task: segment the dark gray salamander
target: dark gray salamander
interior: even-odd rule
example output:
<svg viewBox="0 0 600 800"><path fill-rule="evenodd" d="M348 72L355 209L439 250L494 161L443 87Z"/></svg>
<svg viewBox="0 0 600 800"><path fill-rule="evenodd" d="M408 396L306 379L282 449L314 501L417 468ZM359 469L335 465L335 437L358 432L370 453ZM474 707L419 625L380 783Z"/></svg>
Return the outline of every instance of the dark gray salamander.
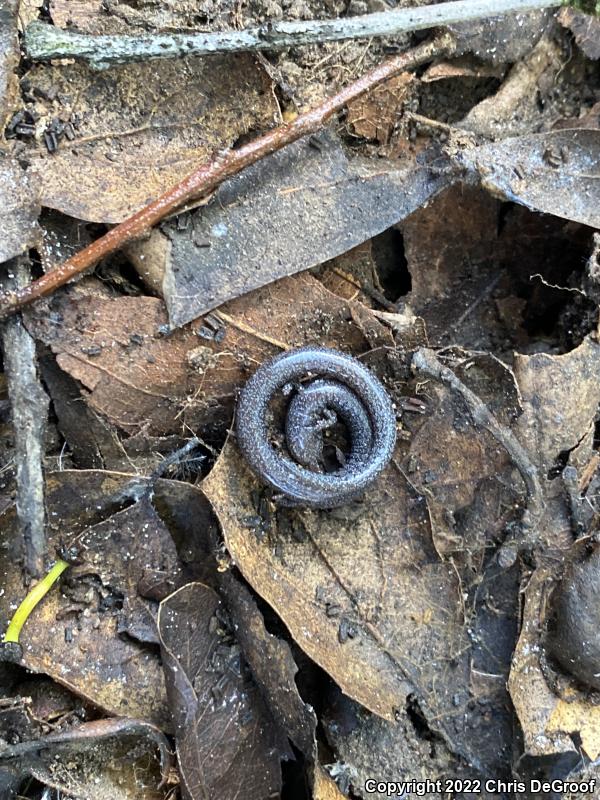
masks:
<svg viewBox="0 0 600 800"><path fill-rule="evenodd" d="M263 364L243 388L238 402L236 424L238 443L253 472L295 504L316 508L331 508L346 504L361 494L391 459L396 439L396 420L391 400L379 380L356 359L332 349L316 347L306 347L284 353ZM346 424L350 441L350 451L342 468L332 473L316 472L318 456L322 447L322 431L335 420L334 414ZM267 420L269 405L277 392L313 376L313 381L302 385L289 404L286 422L286 437L289 451L294 461L270 445Z"/></svg>

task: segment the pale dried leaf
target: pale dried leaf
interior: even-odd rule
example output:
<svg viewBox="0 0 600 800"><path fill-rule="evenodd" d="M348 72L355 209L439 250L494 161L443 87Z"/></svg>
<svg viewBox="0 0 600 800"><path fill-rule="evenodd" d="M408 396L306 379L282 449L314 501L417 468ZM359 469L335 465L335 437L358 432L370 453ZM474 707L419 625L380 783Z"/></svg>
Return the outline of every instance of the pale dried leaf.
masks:
<svg viewBox="0 0 600 800"><path fill-rule="evenodd" d="M393 465L386 470L356 512L332 515L325 512L290 512L304 535L295 537L276 531L261 539L244 520L257 516L253 498L260 484L253 477L230 440L203 487L221 521L227 547L244 576L258 593L278 612L294 638L307 654L334 677L344 692L374 712L390 720L405 703L407 694L416 689L443 728L453 705L451 701L464 666L450 666L464 645L456 576L451 567L440 562L431 545L421 503L415 501L403 477ZM344 635L344 626L354 629L354 639ZM453 672L452 689L444 684ZM333 605L339 610L335 615L326 613Z"/></svg>
<svg viewBox="0 0 600 800"><path fill-rule="evenodd" d="M596 228L600 228L600 130L577 129L556 131L506 139L501 142L464 150L458 157L459 162L491 193L504 199L524 205L533 210L555 215Z"/></svg>
<svg viewBox="0 0 600 800"><path fill-rule="evenodd" d="M33 169L40 175L42 204L82 219L103 222L119 222L176 183L220 148L231 145L247 130L269 125L275 112L274 100L265 75L248 55L233 58L179 59L125 65L98 73L81 63L65 65L37 65L26 75L38 97L35 110L41 117L37 124L39 141L26 150ZM41 133L57 118L73 125L74 141L61 137L56 152L48 152Z"/></svg>
<svg viewBox="0 0 600 800"><path fill-rule="evenodd" d="M520 354L515 355L514 370L521 395L524 410L517 423L516 428L521 442L527 449L533 462L546 474L561 453L573 450L593 426L598 404L600 388L600 345L589 336L578 347L563 355L540 353L529 356ZM579 452L579 459L587 462L591 456L591 442L586 458Z"/></svg>

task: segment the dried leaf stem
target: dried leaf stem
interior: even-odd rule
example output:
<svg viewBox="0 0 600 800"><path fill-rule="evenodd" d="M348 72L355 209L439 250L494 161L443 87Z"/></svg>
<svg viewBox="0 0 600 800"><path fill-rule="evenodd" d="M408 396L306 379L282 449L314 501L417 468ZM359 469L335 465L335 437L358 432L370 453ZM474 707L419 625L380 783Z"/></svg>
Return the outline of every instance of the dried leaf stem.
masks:
<svg viewBox="0 0 600 800"><path fill-rule="evenodd" d="M399 73L441 56L447 56L455 50L455 42L450 33L444 33L404 53L390 58L313 109L238 148L222 151L212 160L204 163L173 187L75 255L24 288L12 293L5 293L0 300L0 317L8 315L42 297L47 295L96 264L100 260L141 236L156 224L191 200L210 193L223 182L264 157L305 136L315 133L338 111L353 100Z"/></svg>
<svg viewBox="0 0 600 800"><path fill-rule="evenodd" d="M87 35L66 30L38 21L31 23L26 30L25 46L28 57L33 60L45 60L67 57L88 61L94 68L104 68L114 64L159 58L168 58L229 52L272 50L317 43L394 35L404 32L460 23L510 13L519 13L561 5L560 0L450 0L450 2L392 10L351 17L317 20L269 22L257 27L240 30L207 32L157 33L150 35Z"/></svg>
<svg viewBox="0 0 600 800"><path fill-rule="evenodd" d="M68 562L59 559L41 581L35 584L20 604L14 614L9 624L3 639L4 642L9 642L18 643L20 634L22 628L34 609L56 582L61 575L69 566Z"/></svg>

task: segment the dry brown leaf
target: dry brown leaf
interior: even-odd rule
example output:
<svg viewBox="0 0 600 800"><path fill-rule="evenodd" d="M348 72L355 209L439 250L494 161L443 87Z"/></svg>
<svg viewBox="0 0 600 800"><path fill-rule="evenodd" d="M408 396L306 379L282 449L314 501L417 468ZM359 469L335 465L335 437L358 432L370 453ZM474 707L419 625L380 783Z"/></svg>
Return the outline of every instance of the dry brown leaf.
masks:
<svg viewBox="0 0 600 800"><path fill-rule="evenodd" d="M525 606L521 633L515 651L509 682L510 693L523 732L525 751L531 755L540 756L576 750L570 734L578 733L589 758L596 759L600 754L600 719L597 707L587 700L571 697L567 702L556 695L548 683L540 665L540 658L543 652L543 630L548 592L553 580L554 570L540 568L533 574L525 592Z"/></svg>
<svg viewBox="0 0 600 800"><path fill-rule="evenodd" d="M347 114L347 121L356 136L376 141L383 145L388 144L393 131L402 113L404 107L414 95L417 82L414 76L410 73L402 73L348 105Z"/></svg>
<svg viewBox="0 0 600 800"><path fill-rule="evenodd" d="M473 187L457 185L447 189L431 202L414 213L399 226L404 238L405 253L412 280L412 287L407 299L414 311L425 318L430 341L450 344L467 343L470 348L478 347L484 349L496 319L490 319L489 308L491 290L498 280L498 271L492 257L497 243L498 219L498 202L485 192Z"/></svg>
<svg viewBox="0 0 600 800"><path fill-rule="evenodd" d="M160 661L155 653L134 639L151 639L153 604L138 595L138 583L143 576L154 570L166 572L172 589L182 582L182 569L171 535L143 492L150 486L132 476L96 471L64 471L47 476L46 492L49 526L48 534L51 552L62 543L68 544L77 533L77 545L82 548L80 565L66 571L60 588L49 593L27 622L21 634L24 666L36 672L43 672L109 713L138 717L167 728L170 722ZM6 622L25 593L20 574L11 552L3 551L1 615ZM14 510L8 510L2 518L7 540L19 544ZM199 492L186 484L186 495L178 497L180 505L190 513L191 505ZM180 484L168 481L163 484L172 492Z"/></svg>
<svg viewBox="0 0 600 800"><path fill-rule="evenodd" d="M322 268L316 270L312 273L318 275L319 279L330 291L347 300L353 300L357 299L368 304L369 298L364 289L376 288L377 290L382 291L377 273L375 261L373 255L372 240L368 240L326 263Z"/></svg>
<svg viewBox="0 0 600 800"><path fill-rule="evenodd" d="M540 539L544 545L540 558L541 564L533 573L527 584L523 623L510 674L509 689L523 731L526 752L537 756L574 750L572 733L578 733L590 758L600 756L600 740L597 709L587 695L563 673L560 680L567 682L570 697L562 698L550 684L547 675L544 633L552 610L550 591L556 583L558 570L562 560L570 560L580 545L573 543L573 509L569 506L563 482L551 469L562 468L565 462L583 473L589 463L595 464L592 435L600 388L599 345L589 336L577 348L563 355L553 356L542 353L531 356L516 355L515 372L523 403L523 412L514 427L535 466L539 469L544 493L544 513L539 521ZM573 706L569 710L565 706L565 698Z"/></svg>
<svg viewBox="0 0 600 800"><path fill-rule="evenodd" d="M584 128L600 128L600 102L596 102L591 108L582 109L580 116L562 118L555 123L553 127L555 129Z"/></svg>
<svg viewBox="0 0 600 800"><path fill-rule="evenodd" d="M448 26L457 37L460 52L472 53L481 60L495 64L509 63L518 61L528 54L552 22L552 11L548 9L531 10L526 14L505 14L492 18L485 18Z"/></svg>
<svg viewBox="0 0 600 800"><path fill-rule="evenodd" d="M374 716L365 714L362 708L342 697L324 712L324 725L328 740L336 755L336 762L328 766L328 770L335 779L339 790L353 796L385 800L386 792L365 792L366 781L375 777L376 781L397 782L428 779L435 780L448 776L457 777L462 774L460 760L451 754L443 741L436 739L433 758L428 731L419 730L420 708L418 704L409 707L414 714L400 714L397 722L393 724Z"/></svg>
<svg viewBox="0 0 600 800"><path fill-rule="evenodd" d="M525 135L462 150L455 159L494 196L523 205L532 210L557 216L594 228L600 227L600 131L596 129L572 129Z"/></svg>
<svg viewBox="0 0 600 800"><path fill-rule="evenodd" d="M480 564L492 540L498 541L508 519L498 518L498 508L513 508L519 492L510 486L514 479L512 464L505 451L499 448L465 417L459 400L440 387L430 384L422 388L421 399L427 403L422 425L418 421L410 427L414 430L404 468L410 481L422 494L427 504L431 521L433 538L438 552L444 556L459 552L468 553L472 564ZM520 412L520 400L512 372L501 362L489 354L472 353L456 348L443 353L455 373L504 424L511 424Z"/></svg>
<svg viewBox="0 0 600 800"><path fill-rule="evenodd" d="M315 267L384 231L413 212L448 184L449 177L445 172L432 170L412 157L404 160L374 159L349 155L329 130L316 137L306 137L281 149L244 170L221 185L208 206L192 214L187 220L170 221L161 228L171 241L162 288L172 325L182 325L227 301L273 281Z"/></svg>
<svg viewBox="0 0 600 800"><path fill-rule="evenodd" d="M316 754L316 733L317 719L314 709L303 701L298 691L295 679L298 669L288 643L267 632L263 617L250 592L242 582L237 579L230 570L220 575L219 588L234 624L235 635L254 678L258 685L274 720L280 729L310 761Z"/></svg>
<svg viewBox="0 0 600 800"><path fill-rule="evenodd" d="M313 800L343 800L347 797L340 790L335 782L319 764L314 767L313 778Z"/></svg>
<svg viewBox="0 0 600 800"><path fill-rule="evenodd" d="M592 760L596 760L600 754L600 707L592 705L588 702L583 702L578 700L566 701L559 699L552 712L546 728L549 733L559 732L573 734L578 734L581 738L583 748Z"/></svg>
<svg viewBox="0 0 600 800"><path fill-rule="evenodd" d="M236 390L246 379L252 366L260 363L283 348L316 342L353 349L363 346L366 340L357 327L347 324L352 312L349 305L329 292L310 275L300 275L271 285L221 307L217 316L199 320L168 335L167 319L161 300L149 297L123 297L107 299L93 295L74 298L65 294L54 299L50 313L41 306L30 314L28 326L33 335L51 347L61 368L82 383L86 400L92 408L129 434L162 435L198 430L212 441L219 439L230 422Z"/></svg>
<svg viewBox="0 0 600 800"><path fill-rule="evenodd" d="M151 435L163 435L197 427L202 410L201 403L193 404L193 395L204 382L204 372L189 365L187 358L188 353L200 348L202 342L191 327L168 336L167 318L161 300L149 297L121 297L108 299L91 295L73 299L66 294L56 298L54 315L35 310L28 326L33 335L51 346L59 366L82 384L85 390L84 395L91 408L106 417L122 430L132 434L142 430ZM212 350L206 346L206 361L211 362ZM210 397L211 389L210 382L206 387ZM233 360L227 355L225 362Z"/></svg>
<svg viewBox="0 0 600 800"><path fill-rule="evenodd" d="M561 8L558 14L558 19L561 24L571 30L577 43L588 58L596 60L600 58L600 20L595 16L591 14L586 14L571 7Z"/></svg>
<svg viewBox="0 0 600 800"><path fill-rule="evenodd" d="M589 336L577 347L564 355L552 355L540 353L529 356L516 354L514 364L514 371L521 395L524 411L517 423L516 428L521 442L527 449L534 462L545 475L562 453L574 450L593 426L598 404L600 385L600 345ZM592 442L588 442L587 456L579 452L579 461L587 464L592 454Z"/></svg>
<svg viewBox="0 0 600 800"><path fill-rule="evenodd" d="M259 692L249 675L237 645L225 621L225 611L218 595L211 588L199 583L192 583L184 586L161 603L158 621L167 686L175 727L178 758L184 796L188 800L203 800L212 796L223 800L235 800L241 796L250 800L264 800L278 795L281 788L280 752L277 733Z"/></svg>
<svg viewBox="0 0 600 800"><path fill-rule="evenodd" d="M278 612L296 641L310 657L334 677L344 692L377 714L389 719L404 705L408 693L415 687L443 726L452 704L447 680L451 681L453 662L463 646L458 584L451 566L440 563L431 543L422 504L414 497L396 466L389 466L358 509L341 514L279 509L279 526L262 539L245 520L255 519L257 511L253 499L261 486L242 461L233 442L229 441L203 487L220 519L228 548L236 565L257 592ZM282 515L291 514L287 530L299 528L300 534L285 533Z"/></svg>
<svg viewBox="0 0 600 800"><path fill-rule="evenodd" d="M172 761L168 741L158 728L145 722L124 717L85 723L22 745L19 761L21 770L61 793L93 800L104 800L109 797L113 800L165 800L170 789L165 784ZM4 752L3 757L10 755Z"/></svg>
<svg viewBox="0 0 600 800"><path fill-rule="evenodd" d="M180 59L124 65L99 73L82 64L34 66L26 76L38 98L34 109L41 117L37 123L40 139L25 152L40 179L42 204L81 219L105 222L121 221L177 182L218 149L232 144L250 129L265 127L272 121L276 106L268 80L249 55L204 59ZM48 152L41 133L56 119L73 126L75 139L61 138L56 152Z"/></svg>

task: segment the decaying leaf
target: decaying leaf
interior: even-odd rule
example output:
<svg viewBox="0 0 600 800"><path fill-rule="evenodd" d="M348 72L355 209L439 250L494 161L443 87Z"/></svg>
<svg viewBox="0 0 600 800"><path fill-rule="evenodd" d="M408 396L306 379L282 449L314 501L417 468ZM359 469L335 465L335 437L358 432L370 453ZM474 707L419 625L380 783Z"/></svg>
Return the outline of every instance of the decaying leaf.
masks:
<svg viewBox="0 0 600 800"><path fill-rule="evenodd" d="M38 141L27 149L27 156L40 178L40 200L43 205L85 220L119 222L177 182L220 147L228 146L251 128L269 125L276 107L266 77L248 55L232 58L162 60L156 63L136 63L97 73L82 64L34 66L26 76L36 96Z"/></svg>
<svg viewBox="0 0 600 800"><path fill-rule="evenodd" d="M596 60L600 58L600 20L595 16L581 12L571 7L561 8L557 18L561 24L571 30L577 43L581 48L587 57Z"/></svg>
<svg viewBox="0 0 600 800"><path fill-rule="evenodd" d="M361 506L345 515L279 510L277 527L273 520L264 539L245 520L255 519L257 510L253 500L259 487L230 441L203 487L221 520L228 549L245 577L281 616L297 643L321 666L334 677L344 692L387 720L402 712L408 695L413 691L442 729L456 725L453 703L462 703L462 688L466 689L465 666L460 656L464 645L458 582L451 566L440 562L431 543L421 501L415 498L396 466L389 467Z"/></svg>
<svg viewBox="0 0 600 800"><path fill-rule="evenodd" d="M276 550L270 536L261 539L242 520L257 516L252 497L259 485L241 459L233 443L229 442L203 487L221 521L227 546L244 577L278 612L300 646L321 666L334 676L345 692L373 711L391 719L408 691L402 656L388 653L399 633L398 628L382 633L370 629L372 617L377 619L378 603L384 598L395 616L394 594L389 595L387 571L392 569L392 564L386 563L378 548L384 545L377 530L371 530L371 506L376 507L375 498L363 509L359 520L328 520L326 515L316 514L316 522L320 524L319 539L316 543L310 535L311 520L309 512L298 514L302 541L290 534L286 537L278 535ZM411 505L405 489L400 494L404 499L396 513L405 521L395 533L401 538L394 543L395 567L402 551L415 547L408 534L407 523L418 530L426 524L421 519L410 520ZM362 574L350 577L344 573L344 562L351 563L346 550L354 557L361 552ZM420 620L427 608L414 611L414 628L418 632ZM385 490L380 484L373 492L380 504L384 502ZM396 492L402 483L390 468L389 480L393 481ZM351 637L339 634L342 622L354 632ZM363 607L353 608L359 591L364 598ZM327 606L337 606L338 615L326 616ZM429 579L433 583L436 578L436 569L433 565ZM425 598L415 597L415 602L428 604ZM413 562L421 563L426 556L423 552L420 559L413 558ZM398 576L394 575L394 587L400 582ZM236 497L236 506L231 505L231 497ZM389 540L385 546L392 549Z"/></svg>
<svg viewBox="0 0 600 800"><path fill-rule="evenodd" d="M365 714L358 705L342 697L333 701L324 713L324 721L327 738L337 756L337 761L326 766L335 783L338 794L332 794L335 799L346 795L385 800L386 794L379 791L365 792L366 781L377 774L377 781L401 782L428 778L435 780L447 775L457 777L460 773L459 763L441 740L435 739L435 757L432 758L431 742L427 732L419 731L420 710L418 705L410 706L411 714L399 714L397 723L393 723Z"/></svg>
<svg viewBox="0 0 600 800"><path fill-rule="evenodd" d="M56 299L53 315L35 311L29 322L29 328L33 335L51 346L57 357L58 365L83 385L87 401L92 409L107 417L122 430L132 434L142 430L154 435L163 435L182 431L186 425L197 429L203 404L193 402L194 393L204 382L204 370L192 368L187 359L188 353L200 349L202 341L190 327L168 337L167 320L162 302L152 297L123 297L106 299L91 294L75 299L65 295ZM208 345L204 348L206 365L210 367L216 357Z"/></svg>
<svg viewBox="0 0 600 800"><path fill-rule="evenodd" d="M287 734L294 744L309 760L315 757L317 719L314 710L301 699L295 680L298 669L288 644L267 631L263 618L249 590L229 572L222 574L220 590L234 623L235 635L254 678L261 689L272 715L282 731Z"/></svg>
<svg viewBox="0 0 600 800"><path fill-rule="evenodd" d="M552 214L596 228L600 227L600 130L577 129L556 131L506 139L501 142L463 150L458 157L459 163L491 193L534 210Z"/></svg>
<svg viewBox="0 0 600 800"><path fill-rule="evenodd" d="M517 427L520 439L541 471L546 475L562 454L568 454L580 444L593 427L599 401L600 379L600 345L589 336L578 347L563 355L550 355L542 353L529 356L519 354L515 356L514 369L522 399L524 412L518 420ZM592 442L588 439L585 453L578 452L579 466L584 466L592 456Z"/></svg>
<svg viewBox="0 0 600 800"><path fill-rule="evenodd" d="M172 325L181 325L228 300L277 279L315 266L348 250L406 217L446 184L448 178L420 165L348 160L341 147L323 134L291 145L249 168L222 186L209 206L194 212L186 229L181 230L176 221L162 227L171 242L163 284L163 291Z"/></svg>
<svg viewBox="0 0 600 800"><path fill-rule="evenodd" d="M64 731L50 734L37 740L0 748L0 758L16 764L22 778L28 775L61 792L74 797L84 797L88 800L104 800L108 797L115 800L163 800L167 795L169 787L164 787L171 764L171 758L168 741L158 728L148 723L125 717L104 719L81 724Z"/></svg>
<svg viewBox="0 0 600 800"><path fill-rule="evenodd" d="M48 475L46 483L50 550L75 540L82 563L66 571L60 588L51 592L27 622L21 634L24 665L36 672L43 672L110 713L138 717L168 729L170 722L160 662L155 652L141 643L152 639L156 602L140 597L140 580L153 572L167 573L167 592L182 582L182 569L171 535L150 502L144 481L133 476L95 471L64 471ZM3 550L1 615L6 624L24 593L21 577L12 552ZM4 513L3 526L13 547L19 545L14 533L15 513L12 509ZM188 500L180 496L180 503L189 509L197 490L187 485Z"/></svg>
<svg viewBox="0 0 600 800"><path fill-rule="evenodd" d="M583 505L578 480L590 465L598 465L593 456L593 425L597 409L600 384L598 344L589 338L571 352L558 356L543 354L515 357L515 373L522 396L523 412L515 426L522 442L541 474L545 497L544 513L539 522L540 534L545 546L540 564L528 580L522 628L513 660L509 685L511 695L524 735L526 752L537 756L570 751L574 747L571 734L578 733L587 754L594 760L600 753L600 741L597 710L587 693L571 678L563 674L556 678L566 682L564 697L553 686L544 667L549 655L546 651L546 629L552 617L552 590L556 585L562 562L572 560L580 546L573 543L573 531L577 532L577 521L590 518L594 510ZM575 471L577 490L569 496L567 478L559 476L566 466Z"/></svg>
<svg viewBox="0 0 600 800"><path fill-rule="evenodd" d="M253 364L257 364L288 346L299 346L317 341L325 345L358 348L366 342L358 326L347 324L352 312L352 305L335 296L309 275L300 275L273 284L221 307L218 313L170 333L162 301L149 297L102 298L95 294L74 297L67 294L55 298L50 312L40 306L28 316L28 326L33 335L51 347L61 368L82 383L86 400L91 408L129 434L164 435L198 430L210 441L221 439L231 419L236 391L246 379ZM380 332L386 328L375 321Z"/></svg>
<svg viewBox="0 0 600 800"><path fill-rule="evenodd" d="M449 26L457 37L460 51L471 53L486 62L496 64L517 61L528 53L544 33L551 20L551 12L548 8L524 13L506 14L493 18L486 18L466 23L461 23Z"/></svg>
<svg viewBox="0 0 600 800"><path fill-rule="evenodd" d="M238 646L227 628L225 611L217 594L211 588L199 583L191 583L181 588L161 603L158 621L167 686L174 723L178 757L184 795L189 800L211 797L234 800L242 795L249 800L261 800L278 794L281 784L280 753L274 727L257 688L249 677Z"/></svg>
<svg viewBox="0 0 600 800"><path fill-rule="evenodd" d="M442 388L429 384L426 389L427 406L423 420L410 425L413 434L405 467L408 478L425 499L430 517L434 542L439 553L445 555L463 553L472 567L482 567L487 549L498 542L505 525L512 517L511 513L498 520L498 508L514 509L520 490L518 478L514 487L513 467L506 452L496 447L465 417L460 400ZM443 354L456 374L503 423L510 425L520 413L520 401L513 373L501 362L490 355L465 352L456 348Z"/></svg>
<svg viewBox="0 0 600 800"><path fill-rule="evenodd" d="M81 403L81 396L77 383L67 374L60 369L53 358L49 356L41 360L40 367L43 380L52 401L54 412L57 418L57 425L69 449L73 464L77 467L87 469L104 469L126 471L131 468L131 463L127 464L127 455L114 430L94 411L85 403Z"/></svg>
<svg viewBox="0 0 600 800"><path fill-rule="evenodd" d="M387 144L405 105L409 102L414 91L415 77L410 73L402 73L352 103L348 105L346 121L355 135L370 140L375 140L381 144Z"/></svg>
<svg viewBox="0 0 600 800"><path fill-rule="evenodd" d="M3 217L2 230L0 237L0 262L7 261L24 252L35 244L39 236L39 229L37 225L37 219L39 212L36 187L32 179L31 173L22 169L17 162L6 155L0 154L0 205Z"/></svg>
<svg viewBox="0 0 600 800"><path fill-rule="evenodd" d="M548 572L539 569L534 574L527 587L525 598L524 618L518 642L514 654L509 683L511 697L523 731L526 752L537 756L572 750L574 746L567 730L549 729L549 724L556 708L561 701L548 684L540 667L540 657L542 653L541 622L544 618L547 593L545 583L549 576ZM585 714L579 725L579 731L586 727ZM594 758L598 755L589 754Z"/></svg>
<svg viewBox="0 0 600 800"><path fill-rule="evenodd" d="M411 308L425 319L430 341L441 344L469 342L469 347L483 349L488 342L483 338L493 334L495 319L488 308L493 302L492 294L501 276L493 256L498 250L498 201L481 189L458 184L447 188L428 204L416 211L399 226L403 236L406 259L411 276L411 291L407 299Z"/></svg>

